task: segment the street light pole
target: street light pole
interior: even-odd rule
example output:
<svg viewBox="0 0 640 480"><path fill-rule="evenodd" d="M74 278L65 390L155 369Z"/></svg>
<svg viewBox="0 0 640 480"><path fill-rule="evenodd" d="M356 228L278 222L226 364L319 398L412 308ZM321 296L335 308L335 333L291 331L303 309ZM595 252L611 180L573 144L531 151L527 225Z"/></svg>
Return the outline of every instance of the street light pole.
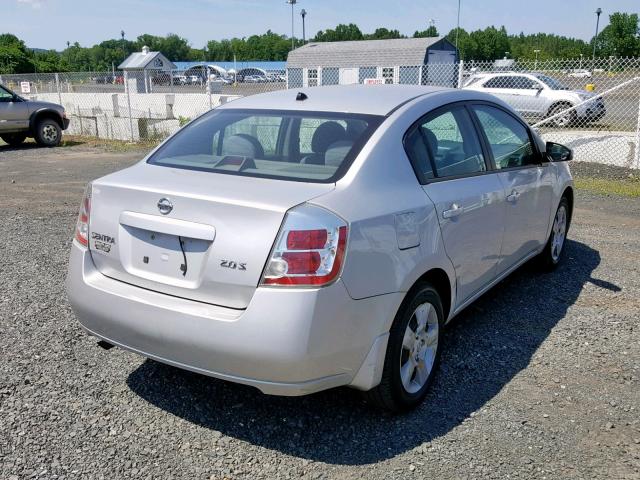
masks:
<svg viewBox="0 0 640 480"><path fill-rule="evenodd" d="M297 3L297 0L287 0L286 4L287 3L291 5L291 33L292 51L295 47L294 30L294 7Z"/></svg>
<svg viewBox="0 0 640 480"><path fill-rule="evenodd" d="M124 30L121 30L121 35L123 47L123 62L126 58L126 53L125 38L125 34Z"/></svg>
<svg viewBox="0 0 640 480"><path fill-rule="evenodd" d="M596 49L597 43L597 39L599 27L599 19L602 12L602 8L598 8L595 12L597 16L596 29L594 40L593 51L592 60L595 61Z"/></svg>
<svg viewBox="0 0 640 480"><path fill-rule="evenodd" d="M534 50L535 56L535 61L534 70L537 70L538 59L538 55L540 52L539 48Z"/></svg>
<svg viewBox="0 0 640 480"><path fill-rule="evenodd" d="M302 24L303 40L303 44L307 43L306 42L306 38L305 19L307 13L305 9L302 9L300 13L302 18Z"/></svg>

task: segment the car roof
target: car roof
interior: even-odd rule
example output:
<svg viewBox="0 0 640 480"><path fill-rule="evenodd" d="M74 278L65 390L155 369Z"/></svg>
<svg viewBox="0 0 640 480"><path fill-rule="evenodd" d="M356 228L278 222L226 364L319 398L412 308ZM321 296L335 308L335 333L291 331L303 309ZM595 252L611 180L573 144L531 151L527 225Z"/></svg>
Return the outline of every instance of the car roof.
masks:
<svg viewBox="0 0 640 480"><path fill-rule="evenodd" d="M337 112L379 115L386 115L405 103L420 96L446 91L455 90L441 87L410 85L341 85L306 88L294 88L243 97L223 105L218 109L254 109L311 111L324 112ZM304 100L295 100L300 91L308 97Z"/></svg>

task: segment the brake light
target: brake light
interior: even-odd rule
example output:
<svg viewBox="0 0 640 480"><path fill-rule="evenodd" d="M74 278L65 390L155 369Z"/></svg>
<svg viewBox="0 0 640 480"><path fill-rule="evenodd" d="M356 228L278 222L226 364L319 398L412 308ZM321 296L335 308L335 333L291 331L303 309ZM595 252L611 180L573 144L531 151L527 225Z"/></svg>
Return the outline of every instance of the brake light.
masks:
<svg viewBox="0 0 640 480"><path fill-rule="evenodd" d="M88 246L89 238L89 226L91 203L91 184L89 183L86 188L83 197L78 216L75 232L75 239L83 246Z"/></svg>
<svg viewBox="0 0 640 480"><path fill-rule="evenodd" d="M336 215L320 207L309 205L303 205L288 212L263 275L261 284L276 286L322 286L333 282L341 272L345 257L348 229L346 222Z"/></svg>

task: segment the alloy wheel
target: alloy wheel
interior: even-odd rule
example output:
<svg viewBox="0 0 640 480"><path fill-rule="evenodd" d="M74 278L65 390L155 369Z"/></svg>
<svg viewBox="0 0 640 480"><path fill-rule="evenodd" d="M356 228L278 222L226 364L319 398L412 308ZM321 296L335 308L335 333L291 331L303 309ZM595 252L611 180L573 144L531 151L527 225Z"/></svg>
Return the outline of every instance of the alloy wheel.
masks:
<svg viewBox="0 0 640 480"><path fill-rule="evenodd" d="M566 209L564 205L561 205L558 209L555 217L552 229L551 254L554 263L558 262L565 242L567 221Z"/></svg>
<svg viewBox="0 0 640 480"><path fill-rule="evenodd" d="M434 366L438 346L439 330L438 316L435 308L429 303L423 303L416 308L405 330L400 359L400 376L404 389L409 393L415 393L421 390L426 383Z"/></svg>

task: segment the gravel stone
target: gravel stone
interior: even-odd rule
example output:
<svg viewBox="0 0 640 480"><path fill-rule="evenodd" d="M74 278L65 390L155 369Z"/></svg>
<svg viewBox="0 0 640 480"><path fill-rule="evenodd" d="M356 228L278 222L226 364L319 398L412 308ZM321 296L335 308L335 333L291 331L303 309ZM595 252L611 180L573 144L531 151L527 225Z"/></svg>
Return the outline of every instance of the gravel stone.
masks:
<svg viewBox="0 0 640 480"><path fill-rule="evenodd" d="M342 388L298 398L268 397L249 387L227 383L157 363L116 348L105 352L80 328L65 297L64 284L69 248L84 183L141 159L145 152L111 153L81 146L47 149L0 147L0 466L1 479L134 479L262 479L285 478L324 479L485 478L640 479L640 326L640 200L579 192L564 264L553 274L541 274L526 265L468 308L446 330L441 369L424 404L414 411L397 417L372 409L356 391ZM634 172L576 163L576 174L628 175Z"/></svg>

